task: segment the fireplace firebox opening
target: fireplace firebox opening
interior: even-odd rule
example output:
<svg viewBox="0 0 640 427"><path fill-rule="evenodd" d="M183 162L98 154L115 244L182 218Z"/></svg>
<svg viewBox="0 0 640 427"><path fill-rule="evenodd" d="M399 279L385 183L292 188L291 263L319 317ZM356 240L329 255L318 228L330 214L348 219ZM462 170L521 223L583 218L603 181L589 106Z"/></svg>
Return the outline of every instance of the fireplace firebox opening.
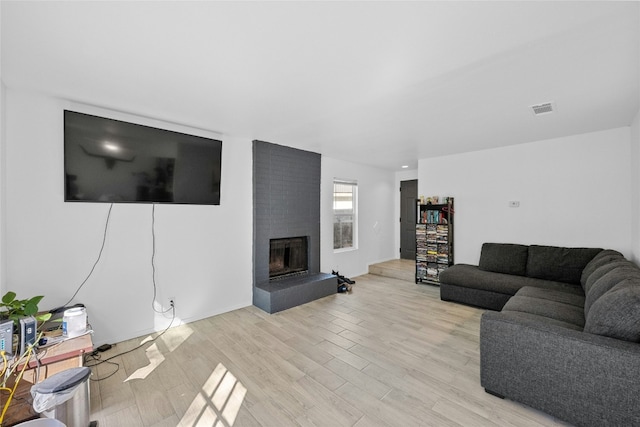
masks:
<svg viewBox="0 0 640 427"><path fill-rule="evenodd" d="M308 241L307 236L302 236L298 237L292 237L286 238L270 239L269 276L270 280L296 275L308 272Z"/></svg>

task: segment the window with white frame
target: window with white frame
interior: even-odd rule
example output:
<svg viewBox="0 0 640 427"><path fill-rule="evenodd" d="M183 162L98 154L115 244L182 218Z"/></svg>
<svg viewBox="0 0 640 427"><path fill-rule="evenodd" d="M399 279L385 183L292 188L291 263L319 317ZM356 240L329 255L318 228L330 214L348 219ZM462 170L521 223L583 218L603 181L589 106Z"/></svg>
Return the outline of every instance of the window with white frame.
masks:
<svg viewBox="0 0 640 427"><path fill-rule="evenodd" d="M349 249L353 249L357 248L357 182L353 181L334 180L333 197L333 212L334 244L334 250Z"/></svg>

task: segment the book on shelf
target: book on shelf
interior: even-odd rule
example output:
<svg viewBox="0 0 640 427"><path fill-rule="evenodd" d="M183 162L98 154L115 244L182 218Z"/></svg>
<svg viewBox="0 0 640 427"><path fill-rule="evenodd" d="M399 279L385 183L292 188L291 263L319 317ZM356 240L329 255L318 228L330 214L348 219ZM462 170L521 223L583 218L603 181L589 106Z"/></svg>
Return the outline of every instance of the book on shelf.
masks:
<svg viewBox="0 0 640 427"><path fill-rule="evenodd" d="M416 272L418 276L425 276L427 271L427 266L426 262L417 262L416 267Z"/></svg>

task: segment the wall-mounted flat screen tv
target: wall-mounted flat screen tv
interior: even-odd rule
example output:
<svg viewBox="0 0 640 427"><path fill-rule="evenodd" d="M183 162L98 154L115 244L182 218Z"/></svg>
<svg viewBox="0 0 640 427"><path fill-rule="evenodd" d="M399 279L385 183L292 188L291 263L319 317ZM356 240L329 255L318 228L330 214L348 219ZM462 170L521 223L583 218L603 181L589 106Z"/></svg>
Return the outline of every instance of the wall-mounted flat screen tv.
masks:
<svg viewBox="0 0 640 427"><path fill-rule="evenodd" d="M201 204L220 205L221 160L222 142L218 140L71 111L64 110L64 144L65 202L97 202Z"/></svg>

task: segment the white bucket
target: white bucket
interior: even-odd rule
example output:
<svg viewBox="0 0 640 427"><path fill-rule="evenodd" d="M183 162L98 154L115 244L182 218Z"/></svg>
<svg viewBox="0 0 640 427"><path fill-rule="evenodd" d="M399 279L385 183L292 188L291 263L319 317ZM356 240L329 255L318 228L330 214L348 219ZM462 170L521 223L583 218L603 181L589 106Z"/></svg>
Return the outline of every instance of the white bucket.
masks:
<svg viewBox="0 0 640 427"><path fill-rule="evenodd" d="M66 425L58 420L45 418L41 418L29 421L28 421L15 425L15 427L66 427Z"/></svg>
<svg viewBox="0 0 640 427"><path fill-rule="evenodd" d="M24 422L16 425L15 427L66 427L66 425L57 420L50 418L40 418L33 420Z"/></svg>
<svg viewBox="0 0 640 427"><path fill-rule="evenodd" d="M63 337L71 338L79 336L86 332L87 324L87 317L85 308L81 307L76 307L65 311L63 317Z"/></svg>

